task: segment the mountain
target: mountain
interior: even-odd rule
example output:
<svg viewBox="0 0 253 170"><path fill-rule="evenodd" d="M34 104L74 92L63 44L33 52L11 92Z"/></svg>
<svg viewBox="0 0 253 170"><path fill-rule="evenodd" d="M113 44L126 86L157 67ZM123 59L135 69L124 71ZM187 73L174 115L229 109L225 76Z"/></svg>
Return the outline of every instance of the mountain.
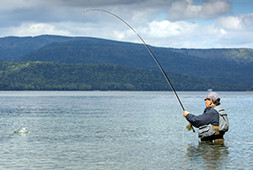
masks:
<svg viewBox="0 0 253 170"><path fill-rule="evenodd" d="M86 37L68 37L44 35L46 36L30 37L14 37L0 38L0 50L1 48L0 59L3 61L16 61L21 62L38 61L71 64L112 64L122 66L130 67L134 69L154 70L158 70L158 67L148 52L143 44L114 41L110 40ZM186 49L164 48L149 46L165 70L166 72L193 77L197 77L203 80L202 82L210 82L224 87L219 89L228 89L229 84L239 87L245 87L244 90L248 90L253 84L253 74L248 74L253 71L253 49ZM178 79L179 82L183 80Z"/></svg>
<svg viewBox="0 0 253 170"><path fill-rule="evenodd" d="M67 41L73 38L69 37L58 36L48 35L42 35L44 36L28 37L16 37L12 36L8 37L0 38L0 60L3 61L14 61L25 55L35 51L36 50L45 46L53 42L60 42Z"/></svg>

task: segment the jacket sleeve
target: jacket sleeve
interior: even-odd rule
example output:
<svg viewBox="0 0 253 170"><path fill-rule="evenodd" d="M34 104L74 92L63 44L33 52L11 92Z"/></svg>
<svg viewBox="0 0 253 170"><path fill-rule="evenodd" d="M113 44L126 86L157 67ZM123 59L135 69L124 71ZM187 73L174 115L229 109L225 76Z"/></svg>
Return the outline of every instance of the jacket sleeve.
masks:
<svg viewBox="0 0 253 170"><path fill-rule="evenodd" d="M189 122L195 127L199 128L201 126L210 124L210 123L214 125L218 125L219 123L219 116L217 111L213 109L211 109L207 111L202 114L203 115L196 116L192 114L188 114L186 117Z"/></svg>

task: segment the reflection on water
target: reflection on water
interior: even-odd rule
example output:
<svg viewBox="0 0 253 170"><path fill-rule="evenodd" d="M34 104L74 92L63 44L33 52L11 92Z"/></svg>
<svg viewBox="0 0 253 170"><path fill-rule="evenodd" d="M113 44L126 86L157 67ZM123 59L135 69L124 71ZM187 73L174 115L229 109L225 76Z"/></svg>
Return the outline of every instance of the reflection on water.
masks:
<svg viewBox="0 0 253 170"><path fill-rule="evenodd" d="M189 168L191 168L193 166L197 167L196 166L196 161L199 165L199 167L211 169L220 169L224 168L225 165L223 163L227 158L229 154L228 147L223 144L215 144L208 142L198 142L200 143L196 146L192 144L189 144L185 155L186 155L186 158L189 162Z"/></svg>

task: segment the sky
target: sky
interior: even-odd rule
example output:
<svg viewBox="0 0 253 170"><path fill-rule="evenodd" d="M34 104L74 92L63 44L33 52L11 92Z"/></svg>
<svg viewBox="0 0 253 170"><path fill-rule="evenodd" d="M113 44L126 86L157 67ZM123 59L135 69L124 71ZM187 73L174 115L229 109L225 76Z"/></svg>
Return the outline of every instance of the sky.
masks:
<svg viewBox="0 0 253 170"><path fill-rule="evenodd" d="M253 0L7 0L0 0L0 37L15 36L35 36L47 34L52 35L91 37L102 38L129 42L142 43L132 30L128 28L125 24L115 17L106 13L96 11L88 12L84 12L90 9L102 9L113 13L121 18L130 25L131 25L147 44L159 47L186 48L253 48Z"/></svg>

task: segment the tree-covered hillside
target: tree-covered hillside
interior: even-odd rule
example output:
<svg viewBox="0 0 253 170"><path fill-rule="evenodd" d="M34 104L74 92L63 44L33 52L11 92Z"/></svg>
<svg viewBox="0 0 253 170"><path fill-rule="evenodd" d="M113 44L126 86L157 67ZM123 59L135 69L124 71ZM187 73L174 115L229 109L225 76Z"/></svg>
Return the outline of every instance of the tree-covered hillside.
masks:
<svg viewBox="0 0 253 170"><path fill-rule="evenodd" d="M182 53L186 55L195 56L206 59L213 60L219 60L224 62L235 63L235 64L252 65L253 61L253 49L239 48L237 49L233 48L231 49L173 49L174 52Z"/></svg>
<svg viewBox="0 0 253 170"><path fill-rule="evenodd" d="M249 85L253 84L253 74L249 75L248 73L253 71L253 63L250 62L253 55L250 49L246 51L244 50L243 55L240 56L239 53L235 53L235 49L215 49L204 50L182 49L182 52L180 49L162 48L151 47L151 49L166 71L196 77L200 77L209 81L220 84L232 84ZM96 64L113 64L130 67L151 70L157 70L158 68L156 64L148 52L142 44L125 43L121 42L100 39L88 38L87 39L66 41L48 44L48 45L20 58L20 61L40 61L62 63L73 63ZM237 54L230 58L227 57L232 53ZM248 54L248 62L246 62L246 53Z"/></svg>
<svg viewBox="0 0 253 170"><path fill-rule="evenodd" d="M50 62L62 67L69 66L73 64L78 64L82 65L87 64L102 65L106 64L111 65L117 65L117 67L122 68L126 67L136 70L159 71L157 66L153 59L145 48L144 44L139 44L115 41L95 38L83 37L68 37L44 35L46 36L30 37L12 37L0 38L0 61L8 61L23 62L37 61ZM193 89L198 90L202 89L195 78L198 77L202 82L209 82L218 89L231 90L250 90L253 83L253 69L253 49L185 49L163 48L149 46L167 73L189 78L188 80L192 83L182 85L181 79L175 79L176 84L180 82L178 85L181 90L186 89ZM198 88L194 88L194 80ZM94 76L92 72L90 72L90 77ZM7 72L10 70L2 70ZM55 69L51 71L54 73Z"/></svg>
<svg viewBox="0 0 253 170"><path fill-rule="evenodd" d="M34 62L21 63L13 62L0 62L0 73L1 79L0 86L0 90L170 90L169 86L161 73L157 71L144 70L114 65L74 64L62 64L56 63ZM246 87L239 87L231 85L229 86L225 86L212 83L199 78L191 77L184 75L173 74L169 73L168 75L177 90L207 90L207 88L212 88L218 90L227 90L231 89L236 90L244 90Z"/></svg>

